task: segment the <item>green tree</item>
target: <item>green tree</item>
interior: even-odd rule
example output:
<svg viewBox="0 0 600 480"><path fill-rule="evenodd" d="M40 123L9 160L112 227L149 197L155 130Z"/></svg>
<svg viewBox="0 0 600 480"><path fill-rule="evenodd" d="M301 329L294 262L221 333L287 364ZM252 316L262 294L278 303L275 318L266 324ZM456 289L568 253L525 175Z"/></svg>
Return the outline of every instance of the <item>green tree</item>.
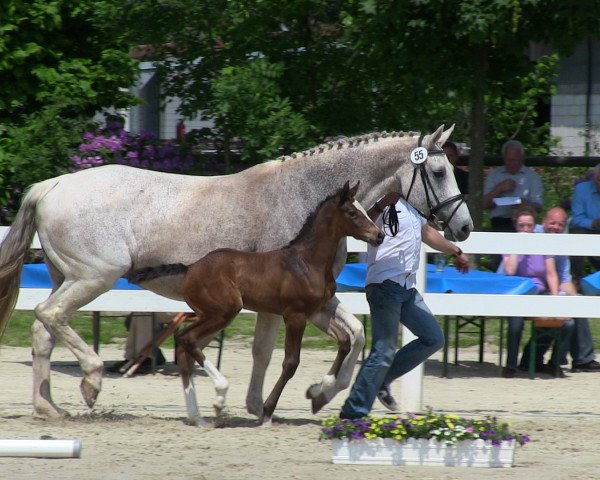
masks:
<svg viewBox="0 0 600 480"><path fill-rule="evenodd" d="M471 149L470 172L470 205L476 227L481 226L482 208L483 159L486 148L497 145L499 133L516 133L509 127L532 113L531 103L537 101L537 96L526 98L531 84L523 79L534 80L536 64L526 55L530 42L545 42L561 54L569 54L580 41L599 31L600 2L554 1L530 0L523 1L489 0L452 1L426 0L379 2L369 0L349 2L347 22L355 45L369 46L368 62L374 72L377 67L386 83L380 88L385 98L395 96L391 91L395 80L405 87L397 90L414 116L429 120L428 112L440 113L440 105L452 105L462 114L466 105L469 114L464 123ZM493 124L494 135L489 136L491 121L502 121L499 108L517 108L520 101L522 110L510 112L514 115L506 125ZM547 81L551 73L538 75L540 82Z"/></svg>
<svg viewBox="0 0 600 480"><path fill-rule="evenodd" d="M110 106L119 108L131 105L132 97L124 90L131 86L135 78L137 65L129 56L129 45L125 43L122 32L115 29L112 21L119 16L120 2L115 0L70 2L65 0L34 0L27 2L16 0L6 0L0 4L0 84L3 88L0 104L0 123L18 123L19 115L34 113L51 104L61 106L61 114L66 116L93 115L99 108Z"/></svg>
<svg viewBox="0 0 600 480"><path fill-rule="evenodd" d="M68 164L68 156L81 140L81 135L95 113L107 107L125 108L136 102L126 89L132 85L137 74L137 63L131 57L123 34L112 22L119 14L122 2L115 0L69 2L65 0L35 0L28 2L8 0L0 3L0 84L2 88L0 99L0 203L6 204L7 199L30 184L66 171Z"/></svg>
<svg viewBox="0 0 600 480"><path fill-rule="evenodd" d="M180 0L160 3L142 0L128 4L128 24L143 26L133 30L137 37L152 45L165 82L165 93L183 98L182 112L189 116L200 112L210 118L230 111L230 95L222 95L227 78L259 57L283 69L281 76L270 78L286 112L300 113L318 137L378 130L431 130L443 123L458 123L454 139L467 140L471 148L470 203L476 226L482 225L481 201L484 154L498 154L499 144L510 136L523 141L529 152L544 153L552 146L547 127L536 120L536 105L550 98L556 58L551 56L532 61L527 54L531 42L545 42L560 55L569 54L583 39L600 31L600 1L563 0L399 0L388 2L372 0L320 1L295 0L284 2L206 0L202 2ZM243 132L244 140L266 154L268 150L261 147L273 131L269 121L258 125L256 116L246 115L235 122L251 122ZM259 95L253 104L257 111L269 111L270 97ZM261 87L261 81L246 91ZM274 133L285 144L286 137ZM156 27L150 30L144 27L151 23Z"/></svg>
<svg viewBox="0 0 600 480"><path fill-rule="evenodd" d="M180 1L158 4L150 0L142 0L130 5L127 20L130 25L136 25L133 35L152 45L152 57L157 63L166 95L182 98L181 114L190 116L200 113L204 116L215 119L224 136L239 135L245 144L253 149L252 162L268 159L277 144L284 148L304 148L328 135L363 133L375 129L371 112L372 80L365 75L352 70L361 64L354 61L352 49L342 42L339 4L327 1L253 2L237 2L214 0L200 2ZM161 18L160 25L150 31L143 27L152 18ZM245 85L235 84L235 80L244 78ZM236 134L229 130L236 124Z"/></svg>

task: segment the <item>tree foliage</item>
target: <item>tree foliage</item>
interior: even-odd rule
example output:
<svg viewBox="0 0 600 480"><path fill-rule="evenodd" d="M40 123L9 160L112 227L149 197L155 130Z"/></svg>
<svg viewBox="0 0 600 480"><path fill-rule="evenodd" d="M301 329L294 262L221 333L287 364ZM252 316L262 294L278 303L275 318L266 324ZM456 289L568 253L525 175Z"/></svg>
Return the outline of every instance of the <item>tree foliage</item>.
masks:
<svg viewBox="0 0 600 480"><path fill-rule="evenodd" d="M136 63L130 58L128 45L124 42L122 33L115 30L110 20L118 15L120 2L83 0L75 3L64 0L35 0L24 2L17 0L6 0L0 4L0 84L4 86L0 102L0 123L15 123L21 114L31 114L39 111L50 104L60 106L62 116L92 115L101 107L107 106L124 107L131 105L132 97L123 90L130 87L135 77Z"/></svg>
<svg viewBox="0 0 600 480"><path fill-rule="evenodd" d="M136 100L126 91L132 84L137 73L137 63L129 56L129 45L112 22L119 14L121 4L118 0L69 2L65 0L34 0L30 1L6 0L0 4L0 82L3 90L0 99L0 203L11 207L3 213L3 221L7 221L16 205L18 193L30 184L61 173L68 169L68 156L81 140L81 136L95 113L104 108L131 106Z"/></svg>

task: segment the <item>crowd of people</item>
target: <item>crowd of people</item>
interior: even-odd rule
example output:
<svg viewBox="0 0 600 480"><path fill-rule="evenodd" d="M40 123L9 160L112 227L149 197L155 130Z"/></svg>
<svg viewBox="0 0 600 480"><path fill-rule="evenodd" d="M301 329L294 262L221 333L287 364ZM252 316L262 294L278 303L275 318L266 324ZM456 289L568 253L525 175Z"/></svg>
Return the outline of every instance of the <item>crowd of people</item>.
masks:
<svg viewBox="0 0 600 480"><path fill-rule="evenodd" d="M542 180L535 170L525 165L525 149L519 141L509 140L501 147L503 165L492 169L485 179L483 194L483 207L488 211L491 231L533 233L600 233L600 164L595 167L591 178L576 185L573 192L570 217L563 208L556 206L544 206ZM514 255L510 254L494 259L489 264L500 273L530 277L540 294L559 295L578 295L578 283L584 275L584 257L529 255ZM600 372L600 363L595 360L594 345L588 319L577 318L564 321L561 328L561 341L554 347L550 357L545 364L546 354L554 337L549 334L539 337L535 363L537 371L552 374L556 371L557 365L567 365L570 353L572 372ZM508 334L507 361L502 371L502 377L513 378L518 370L528 370L530 343L526 345L518 362L524 319L523 317L509 318ZM600 268L600 257L588 257L592 272ZM536 219L546 207L546 211L541 224L537 224ZM559 375L564 377L564 371L559 367Z"/></svg>

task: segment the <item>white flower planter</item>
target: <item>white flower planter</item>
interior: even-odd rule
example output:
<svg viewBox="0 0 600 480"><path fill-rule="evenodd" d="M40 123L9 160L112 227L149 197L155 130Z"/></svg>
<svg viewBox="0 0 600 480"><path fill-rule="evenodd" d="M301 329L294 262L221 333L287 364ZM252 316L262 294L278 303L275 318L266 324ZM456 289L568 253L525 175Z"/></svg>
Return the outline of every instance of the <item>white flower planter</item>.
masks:
<svg viewBox="0 0 600 480"><path fill-rule="evenodd" d="M361 439L357 440L339 439L332 440L333 463L338 464L402 465L447 466L492 467L510 467L513 465L515 441L503 442L499 447L483 440L471 440L459 442L455 445L447 445L436 440L418 439L409 439L405 442L387 438L378 438L371 440Z"/></svg>

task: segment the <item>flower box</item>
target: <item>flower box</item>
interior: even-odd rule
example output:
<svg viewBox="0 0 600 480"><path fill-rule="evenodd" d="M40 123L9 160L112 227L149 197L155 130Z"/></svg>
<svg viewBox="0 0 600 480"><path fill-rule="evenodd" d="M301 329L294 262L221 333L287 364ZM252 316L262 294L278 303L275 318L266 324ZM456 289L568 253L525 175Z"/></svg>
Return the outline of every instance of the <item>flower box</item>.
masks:
<svg viewBox="0 0 600 480"><path fill-rule="evenodd" d="M493 445L491 441L478 440L464 440L450 445L445 442L432 439L417 439L409 438L403 441L399 441L391 438L355 439L345 439L332 439L332 451L333 463L338 464L394 465L451 466L486 467L509 467L513 465L515 441L503 441L498 445Z"/></svg>
<svg viewBox="0 0 600 480"><path fill-rule="evenodd" d="M380 417L370 414L362 418L349 419L334 415L322 421L321 440L331 440L333 444L333 463L344 464L415 465L442 466L508 467L513 465L514 449L517 444L522 446L530 441L529 436L512 430L509 423L501 421L494 417L487 417L483 419L462 418L455 414L442 414L428 410L425 414L419 415L410 413L405 416L397 415Z"/></svg>

